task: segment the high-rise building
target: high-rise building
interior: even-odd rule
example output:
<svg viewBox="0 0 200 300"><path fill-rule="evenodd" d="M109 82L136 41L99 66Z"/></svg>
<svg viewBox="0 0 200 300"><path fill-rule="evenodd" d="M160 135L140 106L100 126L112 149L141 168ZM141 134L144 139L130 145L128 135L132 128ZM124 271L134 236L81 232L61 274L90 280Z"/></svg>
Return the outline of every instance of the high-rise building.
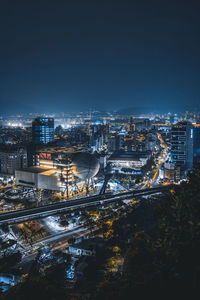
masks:
<svg viewBox="0 0 200 300"><path fill-rule="evenodd" d="M1 145L0 148L0 172L1 174L5 174L14 175L16 169L23 169L27 167L28 165L27 152L26 147L18 145Z"/></svg>
<svg viewBox="0 0 200 300"><path fill-rule="evenodd" d="M135 124L134 128L139 131L143 130L147 130L151 128L151 121L149 119L145 118L135 118L134 121L134 126Z"/></svg>
<svg viewBox="0 0 200 300"><path fill-rule="evenodd" d="M55 141L54 140L54 119L52 118L36 117L32 123L32 141L38 143L44 143L44 144Z"/></svg>
<svg viewBox="0 0 200 300"><path fill-rule="evenodd" d="M171 152L172 162L178 167L180 167L181 172L188 171L192 169L193 167L193 127L191 123L187 122L178 122L177 124L172 126L171 133Z"/></svg>
<svg viewBox="0 0 200 300"><path fill-rule="evenodd" d="M193 143L193 149L194 163L198 163L200 160L200 124L193 124L193 138L194 136Z"/></svg>
<svg viewBox="0 0 200 300"><path fill-rule="evenodd" d="M115 134L109 137L108 140L108 151L111 152L122 150L124 146L124 135L117 133L115 133Z"/></svg>
<svg viewBox="0 0 200 300"><path fill-rule="evenodd" d="M135 130L135 126L133 117L131 117L127 127L128 127L128 133L133 133Z"/></svg>

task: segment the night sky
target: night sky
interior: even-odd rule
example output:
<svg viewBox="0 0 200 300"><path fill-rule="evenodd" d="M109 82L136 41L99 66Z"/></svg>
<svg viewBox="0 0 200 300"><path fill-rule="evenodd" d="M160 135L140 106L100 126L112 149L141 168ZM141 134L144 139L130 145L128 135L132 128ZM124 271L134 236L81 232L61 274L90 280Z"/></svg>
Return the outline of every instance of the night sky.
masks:
<svg viewBox="0 0 200 300"><path fill-rule="evenodd" d="M45 112L68 112L92 109L104 109L115 110L124 108L142 112L193 109L200 107L200 59L200 12L198 1L177 1L125 0L121 1L109 0L45 0L5 0L0 2L0 95L1 113L16 113L34 111Z"/></svg>

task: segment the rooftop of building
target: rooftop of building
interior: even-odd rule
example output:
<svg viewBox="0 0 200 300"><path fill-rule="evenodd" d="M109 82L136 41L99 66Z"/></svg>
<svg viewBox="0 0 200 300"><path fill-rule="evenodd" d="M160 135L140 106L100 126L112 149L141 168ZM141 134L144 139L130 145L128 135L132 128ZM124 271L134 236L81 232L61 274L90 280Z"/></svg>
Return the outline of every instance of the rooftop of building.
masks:
<svg viewBox="0 0 200 300"><path fill-rule="evenodd" d="M172 126L172 129L176 128L180 128L184 126L192 126L192 123L188 121L182 120Z"/></svg>
<svg viewBox="0 0 200 300"><path fill-rule="evenodd" d="M43 168L36 166L32 166L24 169L22 169L16 171L28 172L38 174L47 175L49 176L54 174L58 171L55 169Z"/></svg>
<svg viewBox="0 0 200 300"><path fill-rule="evenodd" d="M72 153L79 152L87 150L87 149L82 147L76 146L71 147L67 146L60 146L50 145L52 146L47 146L43 147L38 150L39 153L45 152L46 153Z"/></svg>
<svg viewBox="0 0 200 300"><path fill-rule="evenodd" d="M128 160L137 160L141 158L147 158L151 153L151 151L140 152L130 151L124 152L126 151L118 151L114 152L110 157L109 160L116 160L118 159L121 160L119 159L123 160L121 159Z"/></svg>
<svg viewBox="0 0 200 300"><path fill-rule="evenodd" d="M12 153L18 151L20 150L18 149L25 148L25 145L21 144L0 144L0 152Z"/></svg>

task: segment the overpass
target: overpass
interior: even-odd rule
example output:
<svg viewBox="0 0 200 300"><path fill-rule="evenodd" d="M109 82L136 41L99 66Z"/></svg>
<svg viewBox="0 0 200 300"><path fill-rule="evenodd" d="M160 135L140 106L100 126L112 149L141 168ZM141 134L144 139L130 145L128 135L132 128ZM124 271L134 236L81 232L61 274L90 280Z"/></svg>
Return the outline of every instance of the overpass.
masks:
<svg viewBox="0 0 200 300"><path fill-rule="evenodd" d="M32 220L38 218L43 218L52 215L61 213L67 211L80 208L80 209L89 207L96 206L123 200L127 200L132 198L136 196L143 196L167 191L173 186L169 185L168 186L136 190L115 194L109 193L102 195L98 195L92 196L76 199L63 201L58 203L46 205L38 207L3 213L0 216L0 223L6 223L10 224L15 223L24 222L28 220Z"/></svg>

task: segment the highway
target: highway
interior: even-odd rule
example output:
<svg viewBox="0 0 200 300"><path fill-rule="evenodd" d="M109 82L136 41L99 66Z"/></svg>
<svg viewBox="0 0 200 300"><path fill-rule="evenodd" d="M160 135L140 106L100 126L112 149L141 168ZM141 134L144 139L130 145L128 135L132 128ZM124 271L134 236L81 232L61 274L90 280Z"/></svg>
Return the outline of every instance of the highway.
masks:
<svg viewBox="0 0 200 300"><path fill-rule="evenodd" d="M136 190L115 194L110 194L110 193L102 195L98 195L87 197L76 199L63 201L58 203L41 206L39 207L4 213L0 214L0 223L7 223L9 224L22 222L33 219L46 217L54 214L58 214L69 210L88 207L93 206L103 205L105 203L110 203L122 200L126 200L132 198L136 196L143 196L157 193L162 192L169 190L171 186L166 186L162 187L159 187L147 189Z"/></svg>

